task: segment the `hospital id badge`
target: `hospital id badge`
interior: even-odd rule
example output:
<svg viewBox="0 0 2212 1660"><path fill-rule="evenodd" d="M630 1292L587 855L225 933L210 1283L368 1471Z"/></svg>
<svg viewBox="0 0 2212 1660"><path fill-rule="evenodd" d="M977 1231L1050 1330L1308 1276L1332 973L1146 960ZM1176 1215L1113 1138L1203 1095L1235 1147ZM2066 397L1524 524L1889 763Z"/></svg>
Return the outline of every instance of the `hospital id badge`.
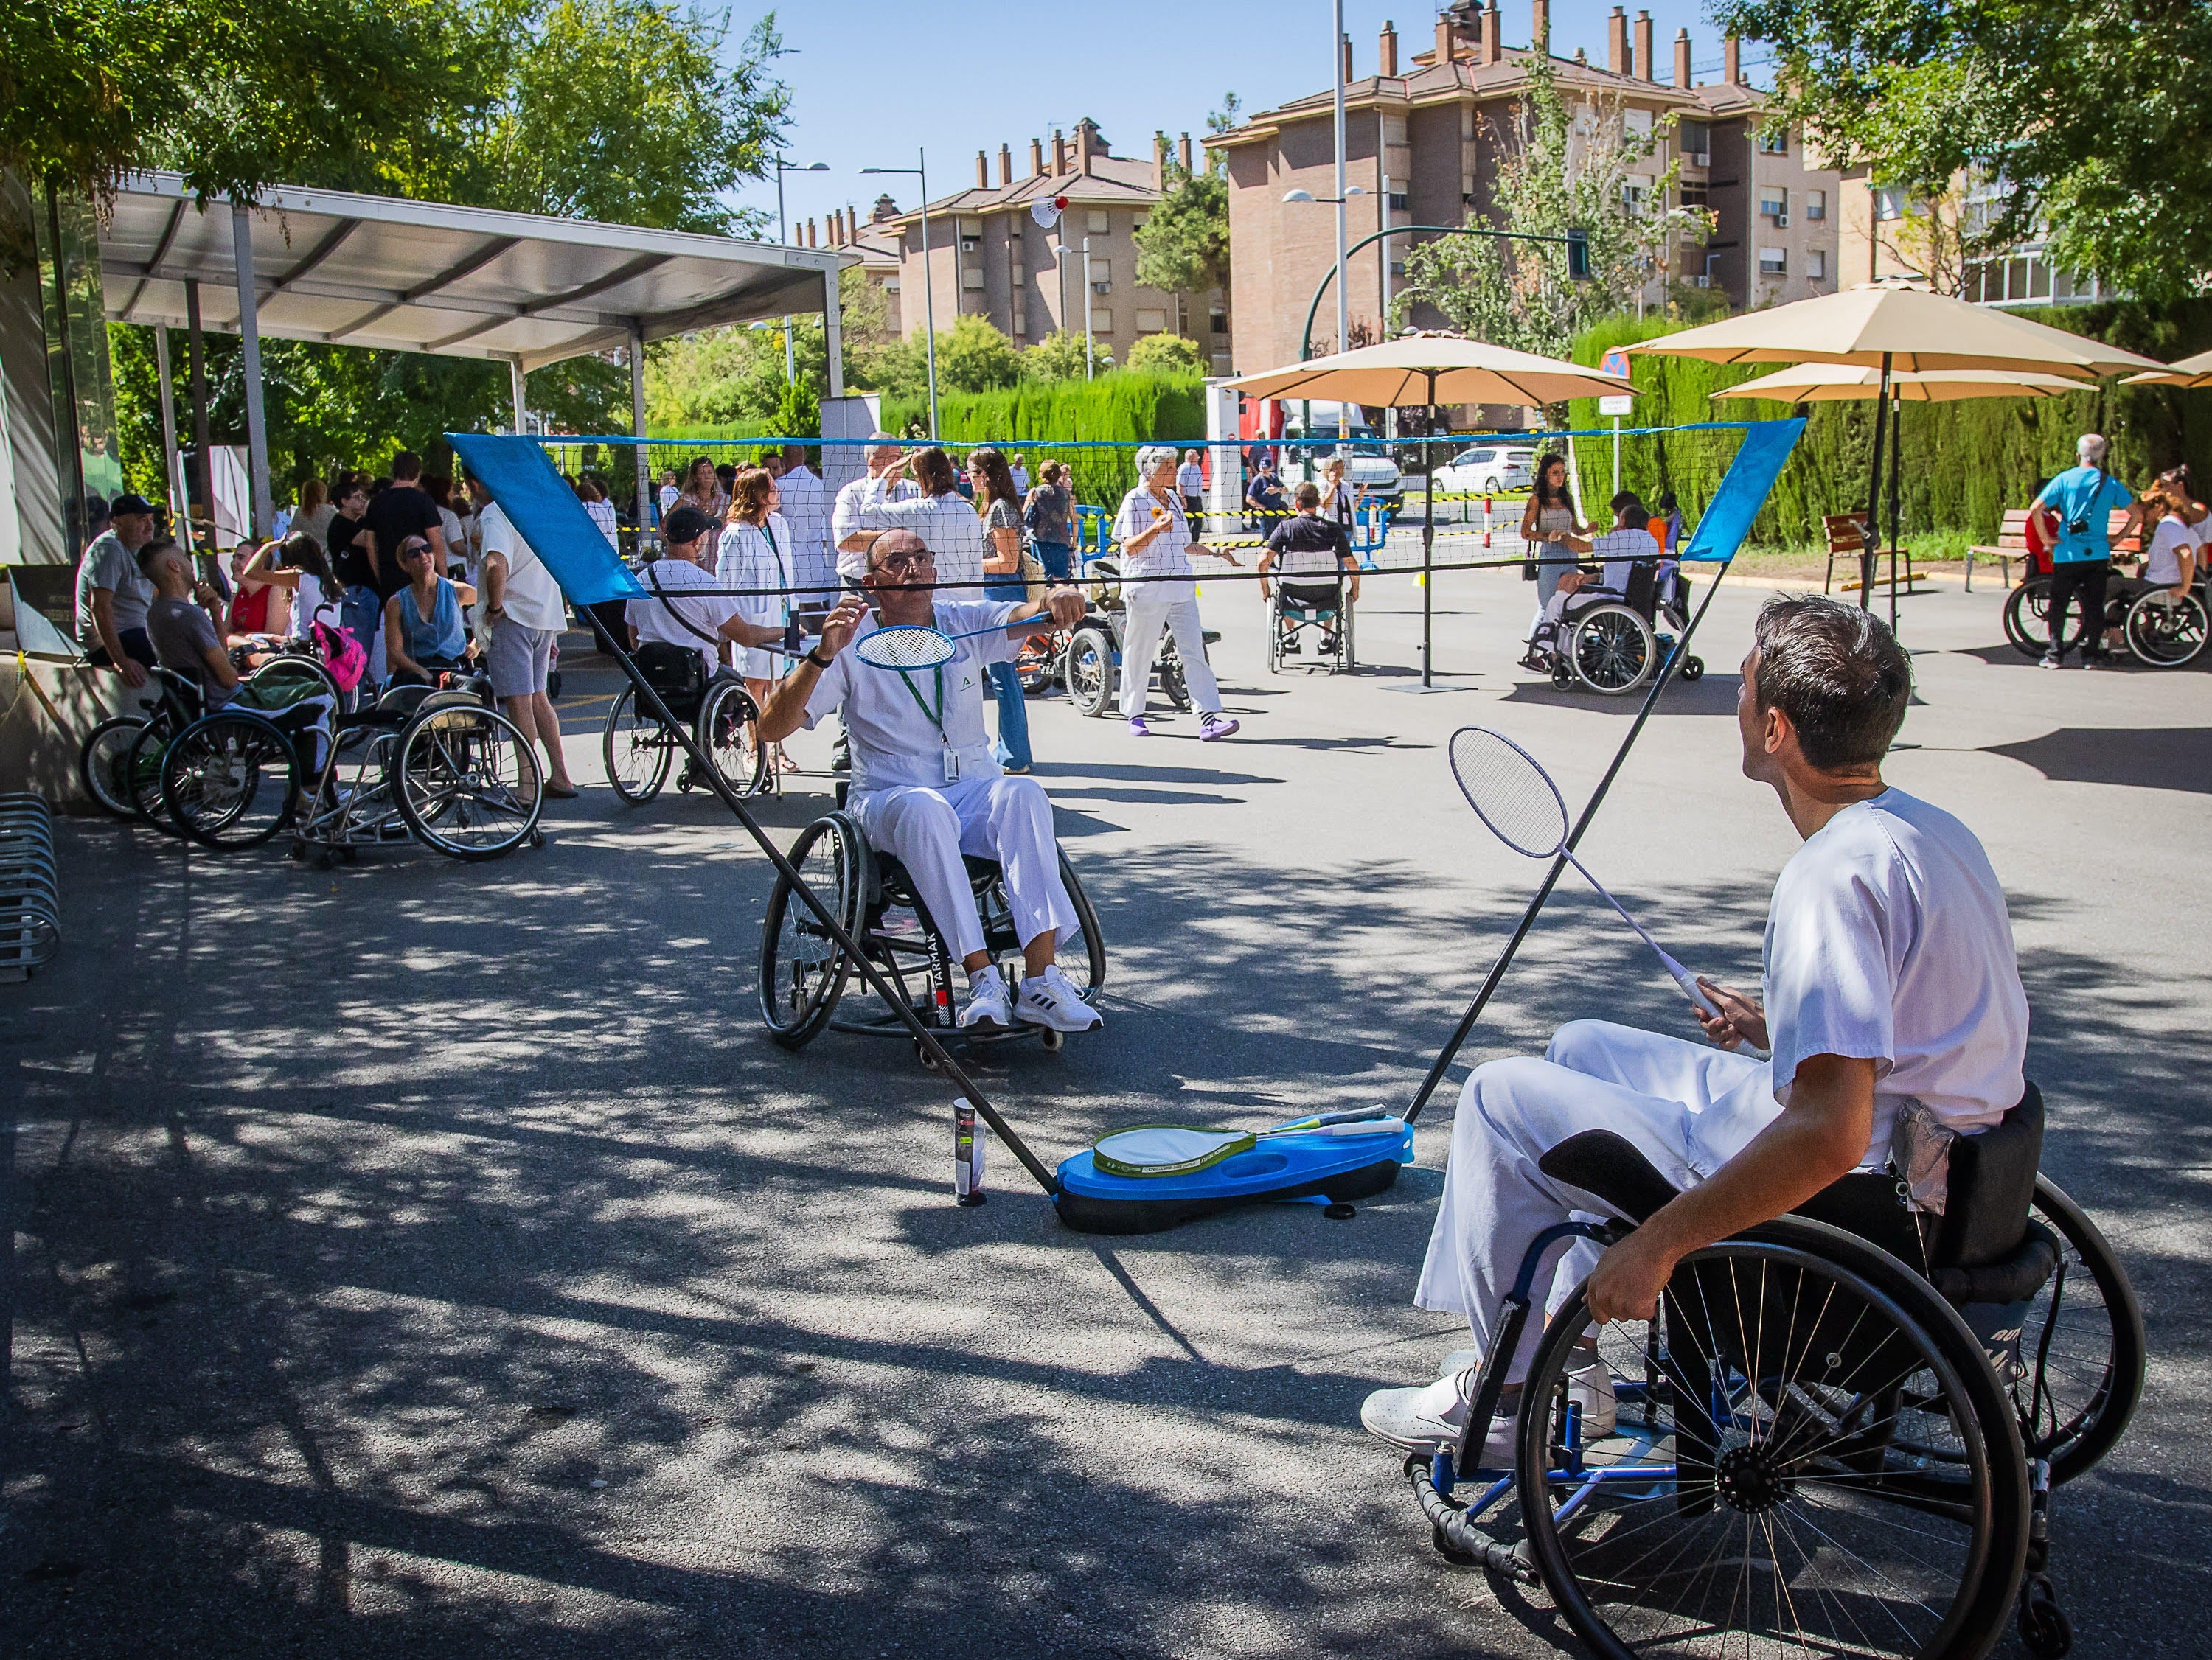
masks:
<svg viewBox="0 0 2212 1660"><path fill-rule="evenodd" d="M944 781L948 784L958 781L961 776L960 757L957 753L948 748L943 753L943 771Z"/></svg>

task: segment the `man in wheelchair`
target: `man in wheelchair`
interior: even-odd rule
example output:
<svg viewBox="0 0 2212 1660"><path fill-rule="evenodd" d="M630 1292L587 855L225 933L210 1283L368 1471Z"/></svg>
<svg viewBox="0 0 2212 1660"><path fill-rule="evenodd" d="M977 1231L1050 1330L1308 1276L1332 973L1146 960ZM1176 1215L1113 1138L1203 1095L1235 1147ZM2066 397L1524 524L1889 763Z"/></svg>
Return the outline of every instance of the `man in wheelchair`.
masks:
<svg viewBox="0 0 2212 1660"><path fill-rule="evenodd" d="M1103 1021L1054 963L1058 946L1079 924L1061 879L1049 798L1035 779L1003 774L981 716L987 664L1014 661L1028 623L1046 614L1061 627L1082 620L1082 592L1063 585L1039 602L933 602L934 556L918 534L897 529L880 533L866 550L862 595L848 593L824 621L820 640L769 693L758 724L763 742L775 742L839 712L850 741L852 772L848 806L872 846L899 859L917 895L970 978L960 1026L987 1034L1009 1030L1017 1021L1066 1032L1090 1030ZM997 860L1026 963L1018 995L1011 994L989 956L963 855ZM845 648L878 627L931 627L955 638L954 656L935 669L909 671L866 665Z"/></svg>
<svg viewBox="0 0 2212 1660"><path fill-rule="evenodd" d="M1738 700L1745 775L1771 786L1803 842L1776 881L1765 932L1763 999L1699 982L1717 1012L1697 1015L1711 1046L1600 1021L1575 1021L1557 1031L1543 1058L1510 1058L1479 1066L1462 1091L1445 1187L1414 1301L1468 1318L1477 1349L1455 1353L1435 1384L1376 1391L1361 1410L1365 1427L1394 1447L1423 1453L1457 1442L1504 1293L1541 1230L1571 1217L1620 1215L1604 1198L1560 1182L1539 1166L1545 1153L1584 1130L1609 1130L1630 1142L1680 1194L1603 1254L1576 1242L1550 1271L1547 1311L1557 1312L1585 1279L1592 1321L1646 1319L1685 1255L1796 1209L1851 1170L1881 1168L1897 1136L1986 1130L2022 1099L2027 1015L2002 893L1978 839L1955 818L1882 783L1879 766L1903 718L1911 690L1909 657L1873 615L1818 596L1775 600L1760 615ZM1594 1346L1577 1354L1568 1380L1591 1434L1612 1431L1614 1389ZM1485 1463L1510 1463L1516 1396L1542 1332L1532 1318L1510 1361Z"/></svg>
<svg viewBox="0 0 2212 1660"><path fill-rule="evenodd" d="M1280 650L1285 655L1298 653L1301 621L1294 613L1327 614L1318 648L1325 655L1334 652L1337 639L1332 627L1348 603L1356 603L1359 591L1358 566L1341 524L1322 515L1320 487L1310 481L1298 486L1295 496L1297 513L1273 528L1257 561L1264 597L1273 598L1273 590L1279 589L1282 604L1275 609Z"/></svg>

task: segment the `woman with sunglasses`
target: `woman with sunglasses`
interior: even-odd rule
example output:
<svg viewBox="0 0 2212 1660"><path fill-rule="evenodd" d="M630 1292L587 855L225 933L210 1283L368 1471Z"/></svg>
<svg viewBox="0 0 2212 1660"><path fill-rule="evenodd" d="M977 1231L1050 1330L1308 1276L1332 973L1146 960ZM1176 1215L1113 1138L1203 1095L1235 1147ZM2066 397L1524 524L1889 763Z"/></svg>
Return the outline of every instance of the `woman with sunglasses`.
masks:
<svg viewBox="0 0 2212 1660"><path fill-rule="evenodd" d="M476 602L476 589L469 584L457 584L438 573L430 545L425 538L411 535L402 541L397 551L400 570L408 583L386 603L383 631L390 681L395 684L437 686L439 675L462 668L469 648L461 609Z"/></svg>

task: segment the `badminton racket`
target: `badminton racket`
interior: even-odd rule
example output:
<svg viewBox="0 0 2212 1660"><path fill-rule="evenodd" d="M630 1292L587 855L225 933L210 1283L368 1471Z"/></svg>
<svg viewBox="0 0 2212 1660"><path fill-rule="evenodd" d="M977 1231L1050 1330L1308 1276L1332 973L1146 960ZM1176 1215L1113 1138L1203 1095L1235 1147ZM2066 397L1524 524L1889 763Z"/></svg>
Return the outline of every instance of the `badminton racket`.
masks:
<svg viewBox="0 0 2212 1660"><path fill-rule="evenodd" d="M1387 1108L1376 1108L1317 1115L1257 1131L1235 1131L1176 1125L1146 1125L1114 1132L1092 1143L1094 1167L1103 1173L1124 1178L1155 1178L1195 1173L1255 1148L1260 1139L1305 1132L1334 1136L1395 1134L1404 1124Z"/></svg>
<svg viewBox="0 0 2212 1660"><path fill-rule="evenodd" d="M1003 623L951 636L925 625L895 625L876 628L856 642L852 649L862 663L878 669L908 671L934 669L953 658L957 641L991 634L1005 635L1019 624Z"/></svg>
<svg viewBox="0 0 2212 1660"><path fill-rule="evenodd" d="M1711 1015L1719 1012L1698 986L1695 977L1651 936L1568 846L1570 820L1563 797L1550 775L1521 746L1490 730L1469 725L1454 733L1449 756L1455 779L1472 809L1486 827L1511 850L1531 859L1565 858L1656 954L1670 977L1695 1006Z"/></svg>

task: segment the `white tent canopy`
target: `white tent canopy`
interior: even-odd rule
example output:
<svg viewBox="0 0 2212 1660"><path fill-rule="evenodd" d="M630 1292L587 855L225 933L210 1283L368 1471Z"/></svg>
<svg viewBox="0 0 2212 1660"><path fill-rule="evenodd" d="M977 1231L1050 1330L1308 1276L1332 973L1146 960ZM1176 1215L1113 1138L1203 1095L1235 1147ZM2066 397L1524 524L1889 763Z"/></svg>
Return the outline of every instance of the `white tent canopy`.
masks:
<svg viewBox="0 0 2212 1660"><path fill-rule="evenodd" d="M265 535L270 518L258 346L262 336L508 362L520 426L523 373L581 354L629 349L635 418L643 427L642 343L712 326L820 312L825 318L830 397L842 396L837 273L858 254L335 191L278 186L248 205L218 196L202 206L178 174L132 174L118 191L98 240L108 319L161 327L187 327L196 284L201 328L245 336L248 430L257 525Z"/></svg>

